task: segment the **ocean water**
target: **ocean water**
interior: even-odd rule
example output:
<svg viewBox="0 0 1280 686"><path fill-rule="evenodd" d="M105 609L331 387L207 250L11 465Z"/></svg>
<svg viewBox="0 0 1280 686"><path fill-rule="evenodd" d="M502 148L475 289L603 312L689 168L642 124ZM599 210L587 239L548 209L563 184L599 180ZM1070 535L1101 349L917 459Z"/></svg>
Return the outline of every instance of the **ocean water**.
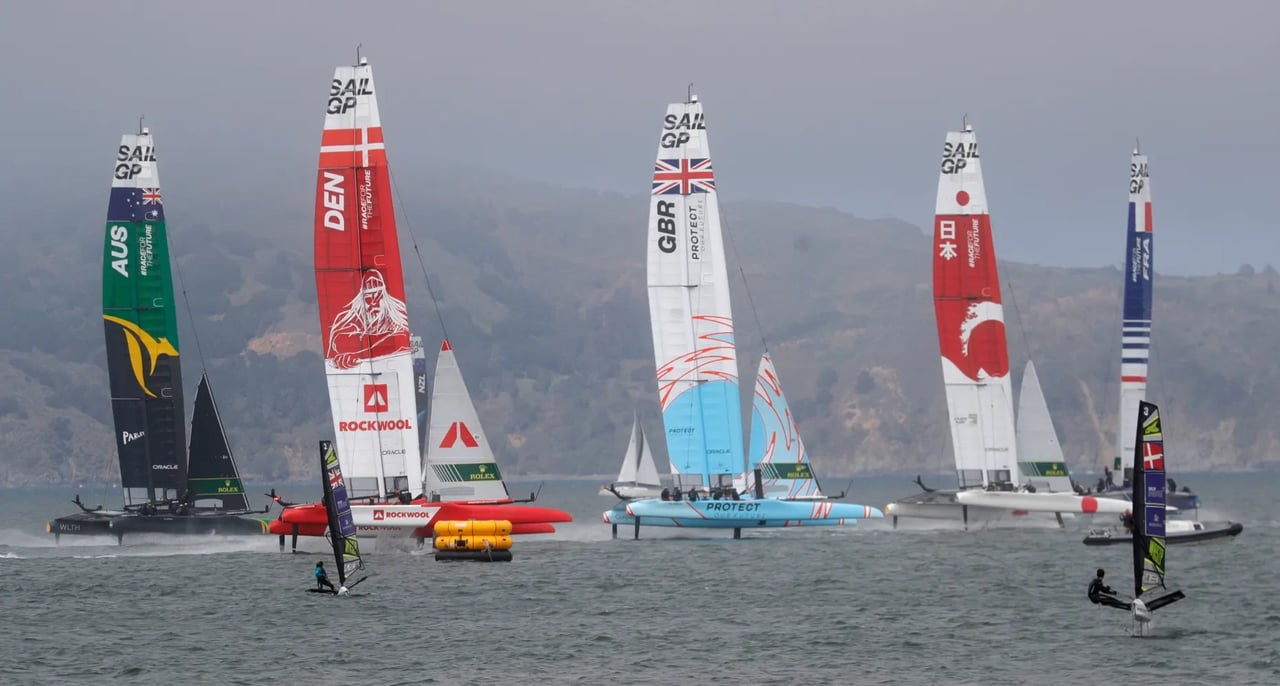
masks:
<svg viewBox="0 0 1280 686"><path fill-rule="evenodd" d="M1125 594L1132 584L1128 546L1085 547L1086 521L1069 522L1066 529L1030 526L960 529L958 525L917 523L894 531L886 521L850 527L752 531L736 542L729 533L643 529L641 540L613 540L599 516L612 499L595 495L599 484L584 481L547 483L538 502L569 510L577 520L551 536L517 537L510 564L436 563L428 551L382 539L367 558L375 574L347 599L308 593L314 561L328 558L320 541L304 539L299 554L281 553L275 538L143 537L125 543L65 536L59 546L43 531L46 519L73 511L70 489L7 491L0 496L0 684L659 684L1016 684L1147 683L1280 684L1280 585L1276 572L1280 524L1280 474L1178 474L1207 501L1201 519L1243 521L1246 531L1233 541L1171 547L1168 583L1189 597L1157 613L1151 637L1132 638L1129 614L1089 604L1084 592L1096 566L1106 567L1111 585ZM879 506L914 489L907 478L855 479L849 500ZM119 503L116 491L85 489L85 502ZM315 488L294 484L283 488L293 500L316 496Z"/></svg>

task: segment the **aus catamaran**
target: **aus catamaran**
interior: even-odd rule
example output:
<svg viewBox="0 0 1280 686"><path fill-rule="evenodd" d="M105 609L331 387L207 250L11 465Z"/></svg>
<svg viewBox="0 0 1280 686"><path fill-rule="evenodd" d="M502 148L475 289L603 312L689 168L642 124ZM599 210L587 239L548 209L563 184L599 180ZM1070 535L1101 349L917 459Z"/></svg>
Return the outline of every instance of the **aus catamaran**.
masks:
<svg viewBox="0 0 1280 686"><path fill-rule="evenodd" d="M1044 512L1059 515L1066 513L1122 512L1128 505L1070 492L1051 493L1053 482L1043 480L1046 473L1066 472L1055 454L1045 461L1021 462L1009 375L1009 360L999 278L978 144L972 127L966 122L962 130L946 133L937 192L933 248L934 302L951 436L958 481L958 489L931 489L890 503L887 510L896 523L899 517L961 519L967 524L971 514L991 518L1014 512ZM1038 478L1046 488L1025 487ZM1023 388L1040 394L1038 379L1032 388Z"/></svg>
<svg viewBox="0 0 1280 686"><path fill-rule="evenodd" d="M109 534L121 541L128 532L177 533L264 534L266 522L246 516L254 513L239 476L206 374L201 376L194 407L188 460L179 340L164 211L154 141L148 129L142 127L137 134L124 134L117 149L106 225L103 264L103 317L114 427L124 501L123 510L90 509L75 498L82 511L50 521L46 528L52 534Z"/></svg>
<svg viewBox="0 0 1280 686"><path fill-rule="evenodd" d="M337 67L329 87L317 173L314 229L315 271L324 362L336 448L342 462L354 523L363 533L400 532L423 538L432 536L431 527L442 506L425 498L417 382L385 143L371 65L362 57L356 65ZM284 536L321 536L329 526L323 503L288 506L271 525L271 532ZM549 521L566 521L564 512L545 520L546 508L509 508L499 517L474 512L479 518L512 520L513 528L525 518L541 532L550 528ZM470 519L472 513L451 511L449 519ZM469 505L465 500L449 504L452 511ZM487 499L476 507L489 507L496 503Z"/></svg>
<svg viewBox="0 0 1280 686"><path fill-rule="evenodd" d="M670 104L663 119L652 179L647 253L650 313L659 395L672 478L671 497L628 500L603 513L605 524L634 526L637 537L641 526L731 528L738 537L743 528L841 524L862 518L882 516L876 508L804 497L818 492L792 483L807 482L810 471L793 426L761 428L760 435L774 438L773 452L759 451L756 472L747 469L740 409L739 374L726 261L716 187L702 105L692 93L686 102Z"/></svg>

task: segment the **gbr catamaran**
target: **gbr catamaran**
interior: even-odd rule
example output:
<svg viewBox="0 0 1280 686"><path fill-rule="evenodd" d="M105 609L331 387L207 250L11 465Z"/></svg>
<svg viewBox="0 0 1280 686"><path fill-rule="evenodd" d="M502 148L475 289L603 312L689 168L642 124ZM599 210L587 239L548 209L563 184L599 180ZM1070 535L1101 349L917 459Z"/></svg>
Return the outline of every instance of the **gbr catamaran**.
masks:
<svg viewBox="0 0 1280 686"><path fill-rule="evenodd" d="M1122 512L1128 505L1069 492L1051 493L1025 488L1024 468L1038 477L1039 460L1022 465L1017 441L1004 318L997 265L976 134L967 121L961 130L946 133L937 194L933 252L934 302L958 489L932 489L892 502L886 509L896 524L899 517L961 519L967 524L971 514L991 519L1008 513L1045 512L1059 516L1064 513ZM1039 394L1038 380L1033 390Z"/></svg>
<svg viewBox="0 0 1280 686"><path fill-rule="evenodd" d="M740 409L738 365L717 194L702 105L692 93L687 102L670 104L664 117L652 179L647 255L650 310L659 394L675 499L651 498L626 501L603 513L604 522L612 525L615 536L619 525L634 525L637 538L640 526L732 528L737 538L743 528L841 524L862 518L882 516L879 510L861 505L787 496L791 489L765 496L766 478L753 477L745 495L739 487L747 483ZM767 480L772 483L796 481L800 471L783 467L781 480L775 472Z"/></svg>
<svg viewBox="0 0 1280 686"><path fill-rule="evenodd" d="M317 173L314 230L315 270L322 344L336 447L343 464L354 523L363 534L397 532L427 539L443 504L424 498L421 432L417 410L417 387L386 149L371 65L362 57L355 66L338 66L330 83ZM323 503L288 506L270 526L284 545L284 537L319 536L329 527ZM527 516L540 532L550 527L537 508L504 510L502 519L519 520ZM468 503L450 503L450 519L477 518L485 512L457 511Z"/></svg>
<svg viewBox="0 0 1280 686"><path fill-rule="evenodd" d="M194 408L188 459L179 340L164 211L154 141L148 129L142 127L137 134L124 134L116 152L105 237L103 264L103 307L108 373L124 504L121 510L91 509L74 499L82 511L52 520L45 528L55 535L113 534L121 543L126 532L197 534L264 534L266 522L246 516L254 513L240 479L206 374L201 376Z"/></svg>

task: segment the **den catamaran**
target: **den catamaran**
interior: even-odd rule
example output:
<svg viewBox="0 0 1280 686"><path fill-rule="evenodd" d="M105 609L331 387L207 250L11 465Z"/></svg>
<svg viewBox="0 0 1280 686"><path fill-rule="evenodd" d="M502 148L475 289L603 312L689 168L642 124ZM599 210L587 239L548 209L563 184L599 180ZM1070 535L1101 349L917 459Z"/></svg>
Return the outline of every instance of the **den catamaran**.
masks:
<svg viewBox="0 0 1280 686"><path fill-rule="evenodd" d="M442 507L425 499L417 397L418 393L386 150L371 67L362 57L356 65L337 67L329 86L317 174L314 228L315 269L323 352L337 452L341 455L354 522L363 533L396 531L430 538L431 525ZM271 525L270 532L286 536L322 536L329 525L323 503L288 506ZM450 519L469 519L471 515L454 511Z"/></svg>
<svg viewBox="0 0 1280 686"><path fill-rule="evenodd" d="M1032 492L1024 486L1015 426L1003 308L990 220L976 135L966 122L962 130L946 133L937 194L933 254L934 301L950 427L958 484L958 490L930 490L892 502L886 509L897 524L898 517L959 518L968 523L971 514L989 518L1015 511L1063 513L1123 511L1124 506L1094 498L1065 493Z"/></svg>
<svg viewBox="0 0 1280 686"><path fill-rule="evenodd" d="M725 252L722 238L717 195L702 105L692 93L687 102L670 104L664 117L653 174L647 250L650 310L659 396L676 499L652 498L624 501L602 515L606 524L633 524L637 538L640 526L733 528L737 538L742 528L832 524L881 515L878 509L851 504L765 496L763 479L752 479L753 492L740 493L734 482L743 483L745 463L740 409L739 376Z"/></svg>
<svg viewBox="0 0 1280 686"><path fill-rule="evenodd" d="M50 521L46 529L53 534L111 534L120 540L127 532L249 534L265 534L265 522L242 516L253 513L237 471L206 375L201 376L192 421L189 463L186 443L183 393L177 323L164 214L154 142L147 128L141 128L138 134L125 134L117 150L106 226L103 265L103 310L109 382L124 501L123 510L89 509L75 499L83 511Z"/></svg>
<svg viewBox="0 0 1280 686"><path fill-rule="evenodd" d="M1134 599L1127 604L1111 596L1091 594L1090 598L1094 603L1130 610L1140 635L1146 635L1151 621L1150 613L1185 597L1182 591L1176 590L1154 598L1143 599L1143 595L1158 588L1165 590L1166 554L1166 514L1167 487L1164 461L1163 438L1158 407L1145 401L1139 401L1136 417L1135 447L1142 457L1134 462L1131 473L1132 527L1132 556L1134 575Z"/></svg>

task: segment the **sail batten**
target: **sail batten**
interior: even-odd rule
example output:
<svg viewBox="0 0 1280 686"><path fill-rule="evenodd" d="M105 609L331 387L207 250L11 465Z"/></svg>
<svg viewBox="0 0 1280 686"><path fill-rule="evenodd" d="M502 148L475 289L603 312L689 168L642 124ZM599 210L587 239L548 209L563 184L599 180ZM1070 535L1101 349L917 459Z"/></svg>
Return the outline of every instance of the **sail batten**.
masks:
<svg viewBox="0 0 1280 686"><path fill-rule="evenodd" d="M649 218L647 278L659 397L672 474L683 485L710 484L726 476L739 473L744 463L737 358L717 195L702 105L692 97L690 102L670 104L663 120L654 167Z"/></svg>
<svg viewBox="0 0 1280 686"><path fill-rule="evenodd" d="M1122 486L1135 461L1135 446L1131 429L1137 420L1136 412L1140 402L1145 399L1152 328L1153 282L1153 232L1150 177L1147 157L1135 151L1131 158L1121 342L1119 429L1117 433L1117 450L1112 479L1114 485Z"/></svg>
<svg viewBox="0 0 1280 686"><path fill-rule="evenodd" d="M337 451L342 456L352 497L379 496L404 490L420 493L421 459L415 403L415 383L405 294L384 140L371 67L364 61L357 65L337 68L330 85L317 173L315 217L315 271L325 363Z"/></svg>
<svg viewBox="0 0 1280 686"><path fill-rule="evenodd" d="M997 266L977 141L971 127L946 133L936 202L933 267L934 300L951 432L960 488L1002 483L1019 484L1015 430L1005 326Z"/></svg>
<svg viewBox="0 0 1280 686"><path fill-rule="evenodd" d="M146 128L139 133L124 135L117 149L106 227L103 264L103 314L114 426L126 507L179 498L187 487L187 463L183 393L179 347L163 202L160 189L154 141Z"/></svg>

